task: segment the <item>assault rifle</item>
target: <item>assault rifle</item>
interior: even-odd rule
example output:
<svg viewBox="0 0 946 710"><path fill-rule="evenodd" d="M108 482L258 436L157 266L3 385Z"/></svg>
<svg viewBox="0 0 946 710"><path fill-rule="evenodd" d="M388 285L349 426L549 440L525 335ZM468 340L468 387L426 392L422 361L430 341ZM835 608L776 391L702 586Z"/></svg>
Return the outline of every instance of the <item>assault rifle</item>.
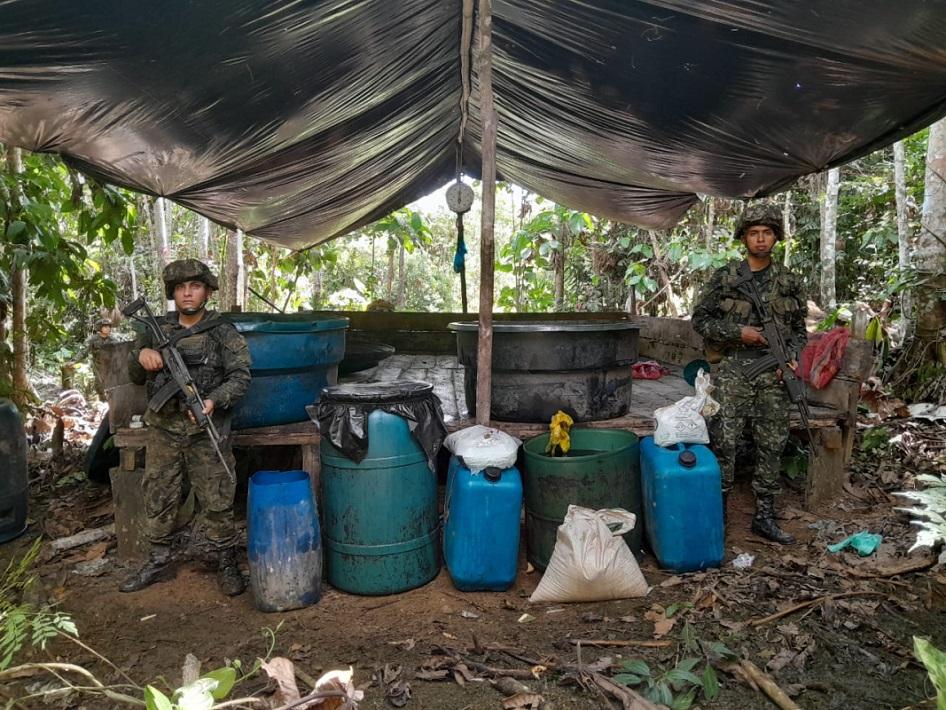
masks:
<svg viewBox="0 0 946 710"><path fill-rule="evenodd" d="M160 389L149 402L149 408L155 411L159 410L170 398L180 392L183 396L188 409L199 427L205 430L219 459L231 478L235 481L235 474L220 449L221 438L210 416L204 413L204 401L180 353L163 330L143 297L140 297L122 309L124 315L132 318L145 325L151 332L154 342L153 348L160 352L166 370L170 377L170 381ZM137 315L142 309L146 313L145 318Z"/></svg>
<svg viewBox="0 0 946 710"><path fill-rule="evenodd" d="M806 429L810 432L810 414L805 396L805 385L789 365L790 360L785 342L777 323L763 302L756 287L748 262L743 261L739 266L740 279L737 284L737 288L748 297L760 318L762 323L762 332L768 344L768 354L756 359L743 371L749 380L753 380L763 373L777 367L781 369L783 381L790 399L798 409L801 420Z"/></svg>

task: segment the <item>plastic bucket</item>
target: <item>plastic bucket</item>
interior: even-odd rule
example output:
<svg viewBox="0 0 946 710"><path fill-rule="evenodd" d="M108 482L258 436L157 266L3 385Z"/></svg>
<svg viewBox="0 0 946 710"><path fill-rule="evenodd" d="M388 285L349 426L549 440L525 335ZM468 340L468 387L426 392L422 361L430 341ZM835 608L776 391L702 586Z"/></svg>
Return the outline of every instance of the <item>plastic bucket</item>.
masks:
<svg viewBox="0 0 946 710"><path fill-rule="evenodd" d="M319 520L311 489L310 479L306 471L259 471L250 477L248 497L248 553L251 589L257 608L265 612L282 611L305 607L317 602L321 596L322 554Z"/></svg>
<svg viewBox="0 0 946 710"><path fill-rule="evenodd" d="M570 503L592 509L622 508L637 515L636 527L623 537L636 557L641 554L643 520L638 437L631 432L612 429L572 429L571 434L571 451L567 457L553 457L545 455L549 434L543 434L524 443L525 465L524 487L527 557L534 566L545 570L554 548L557 528L561 525Z"/></svg>

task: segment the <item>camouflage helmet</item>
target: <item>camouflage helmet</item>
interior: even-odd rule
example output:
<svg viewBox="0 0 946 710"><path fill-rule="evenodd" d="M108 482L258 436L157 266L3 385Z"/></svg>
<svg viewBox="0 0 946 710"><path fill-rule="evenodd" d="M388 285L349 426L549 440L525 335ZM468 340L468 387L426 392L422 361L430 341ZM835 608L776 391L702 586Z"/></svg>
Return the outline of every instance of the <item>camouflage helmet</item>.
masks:
<svg viewBox="0 0 946 710"><path fill-rule="evenodd" d="M737 241L742 239L749 227L760 225L768 226L774 231L777 240L783 239L783 218L779 207L769 203L757 203L746 207L735 225L734 237Z"/></svg>
<svg viewBox="0 0 946 710"><path fill-rule="evenodd" d="M100 329L104 327L111 327L112 323L110 319L102 317L98 319L95 323L96 330Z"/></svg>
<svg viewBox="0 0 946 710"><path fill-rule="evenodd" d="M174 287L181 283L189 281L198 281L204 283L208 288L216 291L219 287L217 278L206 264L196 259L183 259L174 261L166 265L163 271L162 278L164 282L166 295L169 300L174 298Z"/></svg>

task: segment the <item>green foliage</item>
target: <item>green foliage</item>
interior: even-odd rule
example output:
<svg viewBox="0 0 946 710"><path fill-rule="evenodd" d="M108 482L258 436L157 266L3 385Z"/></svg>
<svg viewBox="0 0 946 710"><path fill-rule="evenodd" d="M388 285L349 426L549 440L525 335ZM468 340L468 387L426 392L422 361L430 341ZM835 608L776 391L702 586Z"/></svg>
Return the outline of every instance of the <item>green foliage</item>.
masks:
<svg viewBox="0 0 946 710"><path fill-rule="evenodd" d="M865 452L887 449L889 445L890 431L883 427L878 426L865 430L861 438L860 449Z"/></svg>
<svg viewBox="0 0 946 710"><path fill-rule="evenodd" d="M673 710L688 710L701 692L706 701L714 700L718 696L719 686L715 671L708 662L701 673L693 672L700 662L698 657L687 657L679 661L675 667L664 672L655 672L645 661L637 659L622 662L622 672L613 677L614 681L630 687L642 686L641 692L649 701L669 707Z"/></svg>
<svg viewBox="0 0 946 710"><path fill-rule="evenodd" d="M30 572L41 548L41 539L37 539L24 556L18 560L14 559L9 562L0 580L0 670L7 669L26 644L43 650L50 639L60 634L78 635L77 628L69 616L46 607L37 608L32 604L22 601L23 593L35 580Z"/></svg>
<svg viewBox="0 0 946 710"><path fill-rule="evenodd" d="M919 637L913 637L914 645L914 654L923 664L936 691L937 710L946 710L946 653L938 649L927 640Z"/></svg>

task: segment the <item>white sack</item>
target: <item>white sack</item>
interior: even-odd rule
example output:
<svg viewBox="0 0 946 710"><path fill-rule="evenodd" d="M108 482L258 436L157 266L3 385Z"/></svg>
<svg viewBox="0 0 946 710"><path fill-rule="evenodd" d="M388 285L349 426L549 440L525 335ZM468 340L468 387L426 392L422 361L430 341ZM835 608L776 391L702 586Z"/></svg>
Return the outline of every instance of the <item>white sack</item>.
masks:
<svg viewBox="0 0 946 710"><path fill-rule="evenodd" d="M537 588L530 598L530 602L589 602L645 596L650 590L631 551L621 536L634 528L636 518L634 514L622 509L593 510L570 504L562 525L557 530L556 543L548 566ZM612 532L608 525L618 525Z"/></svg>
<svg viewBox="0 0 946 710"><path fill-rule="evenodd" d="M466 467L474 474L488 467L504 469L512 467L516 461L518 448L521 444L520 440L496 429L480 425L476 425L455 432L447 436L444 443L448 450L462 459Z"/></svg>
<svg viewBox="0 0 946 710"><path fill-rule="evenodd" d="M710 395L714 387L710 382L710 378L701 368L695 380L696 395L683 398L673 404L655 410L656 428L653 441L659 446L669 446L680 443L708 444L710 440L704 416L711 416L719 411L719 404Z"/></svg>

